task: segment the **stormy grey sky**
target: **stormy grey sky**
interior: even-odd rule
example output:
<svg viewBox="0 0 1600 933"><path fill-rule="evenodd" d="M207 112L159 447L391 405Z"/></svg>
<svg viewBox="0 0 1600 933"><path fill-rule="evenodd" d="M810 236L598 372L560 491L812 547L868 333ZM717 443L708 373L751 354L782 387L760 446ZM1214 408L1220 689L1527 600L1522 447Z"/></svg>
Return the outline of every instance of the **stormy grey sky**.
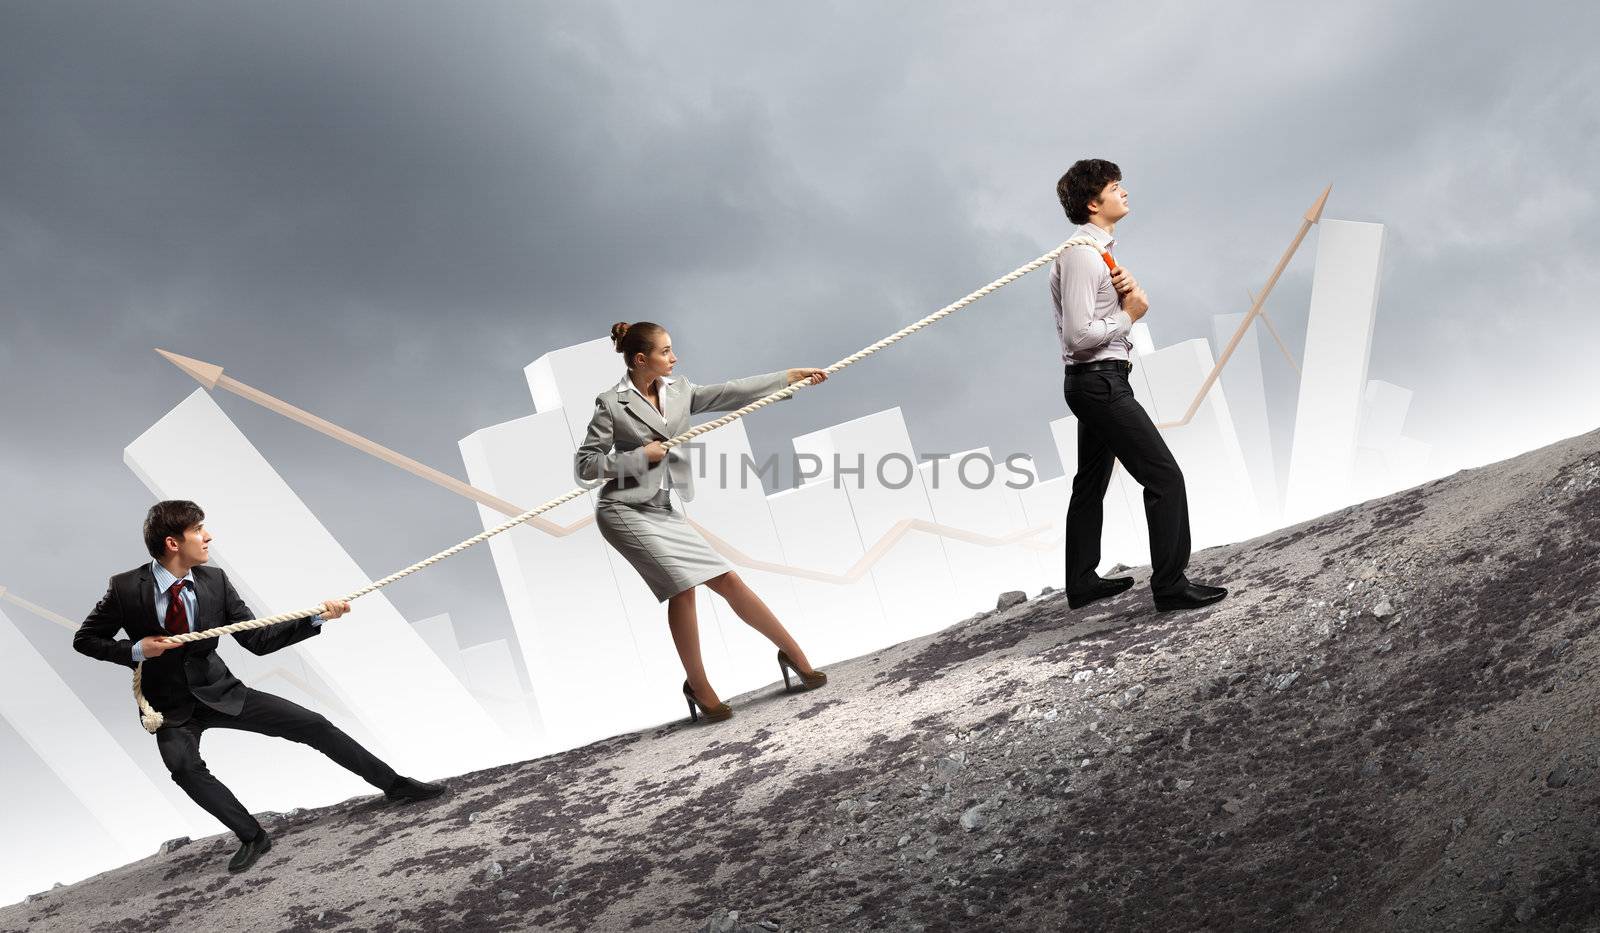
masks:
<svg viewBox="0 0 1600 933"><path fill-rule="evenodd" d="M671 328L684 373L702 383L792 365L825 365L1054 246L1067 231L1052 185L1071 160L1093 155L1122 164L1134 211L1119 228L1119 257L1149 289L1156 343L1209 335L1211 314L1244 310L1322 187L1335 184L1327 217L1386 223L1388 238L1371 374L1416 390L1407 433L1435 445L1438 472L1511 455L1600 425L1591 356L1600 345L1594 186L1600 127L1599 13L1577 4L1431 3L1256 4L608 3L53 3L0 6L0 497L0 586L80 619L113 573L142 560L137 526L152 497L122 464L121 449L196 387L151 351L156 345L224 366L230 375L460 477L459 437L532 411L520 368L546 350L602 336L613 320L653 319ZM789 436L900 404L920 451L1028 451L1057 474L1047 423L1065 413L1045 279L1041 273L747 424L757 453L787 453ZM371 575L392 571L480 530L470 504L227 394L216 399ZM487 549L468 553L388 590L409 619L450 610L471 641L492 637L508 619ZM1268 307L1299 353L1315 234ZM1268 354L1269 384L1291 411L1293 383Z"/></svg>

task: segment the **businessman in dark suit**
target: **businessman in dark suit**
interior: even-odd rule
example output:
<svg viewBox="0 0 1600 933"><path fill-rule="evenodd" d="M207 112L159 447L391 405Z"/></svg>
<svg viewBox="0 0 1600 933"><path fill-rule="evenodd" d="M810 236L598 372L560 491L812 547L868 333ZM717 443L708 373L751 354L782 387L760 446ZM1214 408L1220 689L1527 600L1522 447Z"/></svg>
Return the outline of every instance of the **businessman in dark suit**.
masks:
<svg viewBox="0 0 1600 933"><path fill-rule="evenodd" d="M208 728L228 728L284 738L308 745L399 801L437 797L445 788L401 776L324 717L285 699L247 687L228 670L213 638L183 643L170 636L256 618L220 569L206 567L211 536L204 528L204 512L191 501L167 500L151 506L144 523L144 540L153 561L112 577L107 591L74 635L73 649L91 657L131 667L143 661L142 690L148 702L165 717L155 741L174 782L193 800L237 835L242 844L229 863L229 871L244 871L271 847L269 835L226 786L210 773L199 753L200 736ZM349 602L329 600L319 615L232 634L251 653L264 655L320 634L322 624L349 612Z"/></svg>

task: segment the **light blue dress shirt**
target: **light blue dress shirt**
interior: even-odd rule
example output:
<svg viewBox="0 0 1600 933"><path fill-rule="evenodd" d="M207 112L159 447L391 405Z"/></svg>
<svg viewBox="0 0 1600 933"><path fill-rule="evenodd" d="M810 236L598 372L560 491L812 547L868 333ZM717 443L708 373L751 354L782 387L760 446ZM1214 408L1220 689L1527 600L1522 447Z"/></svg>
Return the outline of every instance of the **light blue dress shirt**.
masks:
<svg viewBox="0 0 1600 933"><path fill-rule="evenodd" d="M155 581L155 611L158 622L164 627L171 586L181 578L175 576L157 561L152 561L152 569ZM194 631L197 618L197 604L194 578L191 570L182 580L186 583L179 596L183 603L190 632ZM144 661L140 640L134 640L132 647L132 656L135 663ZM320 613L312 618L312 625L319 627L326 621Z"/></svg>

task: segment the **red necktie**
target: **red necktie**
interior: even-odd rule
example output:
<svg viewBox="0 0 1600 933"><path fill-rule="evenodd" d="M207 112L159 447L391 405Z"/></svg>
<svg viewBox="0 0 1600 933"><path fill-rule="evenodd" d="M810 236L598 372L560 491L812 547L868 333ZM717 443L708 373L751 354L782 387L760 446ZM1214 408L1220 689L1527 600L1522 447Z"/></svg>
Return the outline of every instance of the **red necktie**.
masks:
<svg viewBox="0 0 1600 933"><path fill-rule="evenodd" d="M179 580L173 583L169 590L169 602L166 610L164 623L166 631L172 636L189 633L189 627L187 613L180 595L185 585L185 581Z"/></svg>

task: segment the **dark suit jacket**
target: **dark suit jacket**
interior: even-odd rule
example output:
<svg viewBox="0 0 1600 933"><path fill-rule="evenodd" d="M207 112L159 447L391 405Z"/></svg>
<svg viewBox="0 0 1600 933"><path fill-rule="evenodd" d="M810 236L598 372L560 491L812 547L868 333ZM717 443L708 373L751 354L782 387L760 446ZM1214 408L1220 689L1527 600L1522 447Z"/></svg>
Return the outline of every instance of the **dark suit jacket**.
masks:
<svg viewBox="0 0 1600 933"><path fill-rule="evenodd" d="M178 726L190 720L196 700L229 715L238 715L244 704L245 686L232 674L216 650L218 638L194 641L145 661L141 686L147 701L163 715L166 726ZM139 567L112 577L105 594L76 631L72 644L76 651L94 658L133 667L132 646L140 638L167 634L155 611L155 579L149 562ZM193 625L196 631L256 618L220 569L200 565L193 568L198 618ZM309 617L233 634L234 639L254 654L264 655L320 633ZM115 637L121 630L127 638Z"/></svg>

